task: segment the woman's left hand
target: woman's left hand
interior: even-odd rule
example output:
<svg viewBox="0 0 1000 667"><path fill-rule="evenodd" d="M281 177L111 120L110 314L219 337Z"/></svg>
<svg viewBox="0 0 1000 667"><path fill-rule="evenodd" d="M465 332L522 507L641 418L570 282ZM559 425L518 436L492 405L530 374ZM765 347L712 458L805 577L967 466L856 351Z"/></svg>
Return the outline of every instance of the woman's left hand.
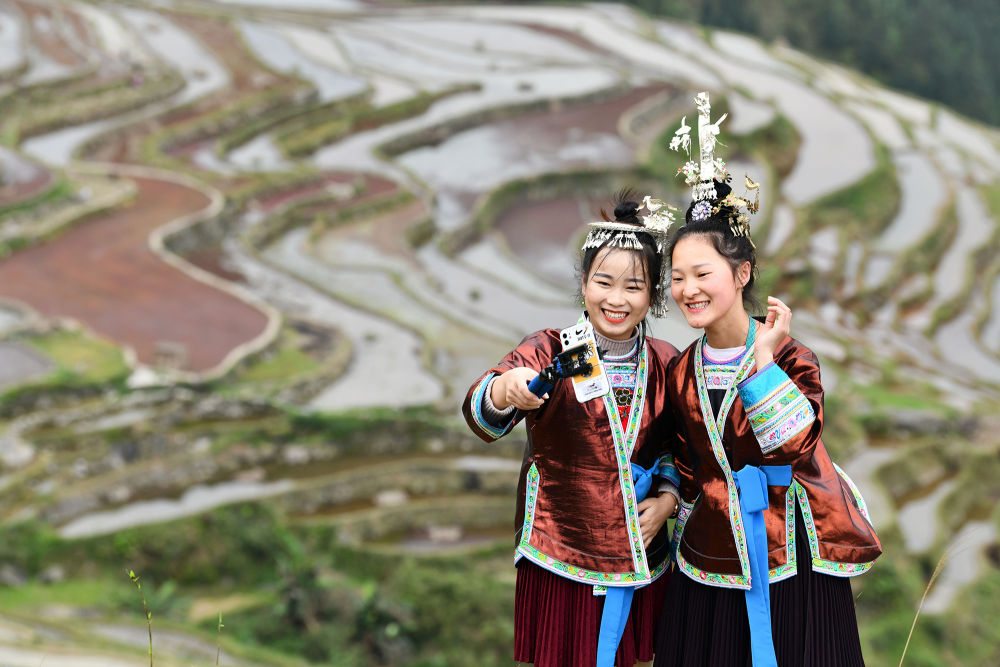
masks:
<svg viewBox="0 0 1000 667"><path fill-rule="evenodd" d="M781 343L790 333L791 310L778 298L768 296L768 312L764 323L758 327L754 345L756 364L758 370L770 363L773 359L774 352Z"/></svg>
<svg viewBox="0 0 1000 667"><path fill-rule="evenodd" d="M639 516L639 524L643 539L644 547L648 547L651 541L674 512L678 502L676 497L672 493L666 492L656 497L646 498L638 504Z"/></svg>

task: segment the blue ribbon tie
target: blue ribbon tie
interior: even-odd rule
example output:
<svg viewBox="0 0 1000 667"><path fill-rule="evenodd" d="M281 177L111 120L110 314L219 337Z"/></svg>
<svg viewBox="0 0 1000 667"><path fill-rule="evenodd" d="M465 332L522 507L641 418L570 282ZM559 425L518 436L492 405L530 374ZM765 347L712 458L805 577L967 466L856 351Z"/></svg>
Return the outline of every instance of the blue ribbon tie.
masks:
<svg viewBox="0 0 1000 667"><path fill-rule="evenodd" d="M740 493L740 506L747 536L750 565L751 588L745 592L751 638L752 667L777 667L771 628L768 569L768 550L764 511L768 506L767 485L788 486L791 482L791 469L790 465L756 467L748 465L735 474L735 480Z"/></svg>
<svg viewBox="0 0 1000 667"><path fill-rule="evenodd" d="M596 667L613 667L618 647L626 625L635 589L634 587L608 586L600 625ZM637 503L645 499L651 487L655 468L646 469L633 462L631 468Z"/></svg>
<svg viewBox="0 0 1000 667"><path fill-rule="evenodd" d="M645 499L649 492L654 475L655 468L646 469L633 462L631 465L631 470L633 478L633 484L636 495L636 503L640 502Z"/></svg>

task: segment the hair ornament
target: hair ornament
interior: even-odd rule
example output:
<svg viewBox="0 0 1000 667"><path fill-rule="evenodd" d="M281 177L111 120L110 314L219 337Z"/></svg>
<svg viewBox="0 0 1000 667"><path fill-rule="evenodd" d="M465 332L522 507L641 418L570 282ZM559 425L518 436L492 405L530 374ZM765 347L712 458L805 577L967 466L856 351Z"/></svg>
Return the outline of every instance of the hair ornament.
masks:
<svg viewBox="0 0 1000 667"><path fill-rule="evenodd" d="M675 221L674 213L677 209L660 200L655 199L648 195L643 198L642 207L648 211L648 214L641 216L645 230L652 234L657 239L658 247L663 237L667 235L670 227Z"/></svg>
<svg viewBox="0 0 1000 667"><path fill-rule="evenodd" d="M673 151L687 151L688 159L678 170L678 175L683 174L687 185L691 186L693 203L689 210L691 221L703 221L714 217L725 222L733 235L746 237L753 246L750 236L750 215L759 212L759 185L746 174L745 179L746 195L738 198L727 184L733 179L724 161L714 155L716 145L724 145L719 141L720 127L729 115L725 112L715 122L711 122L711 110L708 92L700 92L694 100L698 113L698 143L699 153L696 160L692 153L691 127L686 123L686 116L682 117L681 125L668 145ZM722 186L722 197L717 186ZM749 203L752 194L754 203Z"/></svg>
<svg viewBox="0 0 1000 667"><path fill-rule="evenodd" d="M662 201L646 195L636 210L636 223L605 220L589 223L590 230L582 247L583 250L604 246L616 247L633 250L641 250L642 246L635 233L646 233L651 235L656 242L657 252L661 253L671 225L676 221L676 208ZM637 215L640 210L645 210L647 214Z"/></svg>
<svg viewBox="0 0 1000 667"><path fill-rule="evenodd" d="M619 210L626 202L622 202L616 210L616 217L625 217L636 221L605 220L589 223L589 231L582 247L584 251L592 248L609 247L640 251L644 247L636 234L643 233L650 235L654 239L656 252L662 257L671 226L675 223L677 208L647 194L639 204L632 203L628 216L618 216ZM667 313L667 299L663 298L661 304L653 304L650 311L654 317L662 317ZM669 271L663 270L661 274L658 287L661 294L669 288ZM621 192L618 197L623 199L629 196L627 192Z"/></svg>
<svg viewBox="0 0 1000 667"><path fill-rule="evenodd" d="M699 201L694 206L692 210L692 219L697 220L704 220L710 218L713 212L713 208L708 201Z"/></svg>

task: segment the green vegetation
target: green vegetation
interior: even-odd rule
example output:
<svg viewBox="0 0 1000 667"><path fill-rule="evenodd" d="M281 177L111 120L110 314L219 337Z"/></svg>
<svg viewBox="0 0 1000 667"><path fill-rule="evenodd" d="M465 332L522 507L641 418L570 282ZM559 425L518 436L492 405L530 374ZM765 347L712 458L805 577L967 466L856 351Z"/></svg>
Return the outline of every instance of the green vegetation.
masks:
<svg viewBox="0 0 1000 667"><path fill-rule="evenodd" d="M954 525L961 525L967 520L989 517L1000 501L1000 445L983 451L970 451L966 460L956 478L956 487L943 501L940 506L942 511L939 519Z"/></svg>
<svg viewBox="0 0 1000 667"><path fill-rule="evenodd" d="M177 72L169 71L152 72L131 78L73 93L74 87L65 92L72 93L70 97L63 97L64 91L53 91L56 95L44 102L29 98L23 101L17 98L16 106L7 113L4 124L10 126L6 129L20 140L72 125L83 124L140 107L173 94L183 87L185 81Z"/></svg>
<svg viewBox="0 0 1000 667"><path fill-rule="evenodd" d="M57 369L49 382L74 385L109 383L121 380L129 373L129 369L119 348L111 342L93 337L81 331L69 330L58 330L51 333L26 339L26 341L56 363Z"/></svg>
<svg viewBox="0 0 1000 667"><path fill-rule="evenodd" d="M934 269L941 260L957 234L959 225L955 205L951 202L932 229L927 233L912 247L898 255L889 276L881 286L859 293L855 298L848 300L846 306L851 309L863 319L868 317L894 298L895 291L907 277L918 276L932 276ZM898 304L902 313L921 306L933 296L933 287L930 280L922 290L902 300Z"/></svg>
<svg viewBox="0 0 1000 667"><path fill-rule="evenodd" d="M0 206L0 218L19 212L32 210L39 207L57 203L72 195L74 190L72 183L64 177L56 177L50 187L31 198L4 206Z"/></svg>
<svg viewBox="0 0 1000 667"><path fill-rule="evenodd" d="M734 157L744 154L750 156L774 171L775 176L783 178L789 174L794 166L802 140L794 126L784 115L778 114L769 124L745 135L738 135L728 138L729 154Z"/></svg>
<svg viewBox="0 0 1000 667"><path fill-rule="evenodd" d="M294 100L299 96L297 85L287 84L240 97L206 113L193 113L200 101L196 100L183 107L173 110L164 120L165 125L162 129L147 134L143 139L141 151L143 159L147 164L204 177L206 172L195 168L186 160L174 157L171 153L183 147L214 138L229 132L237 131L244 125L294 105ZM177 122L171 122L171 118L175 118Z"/></svg>
<svg viewBox="0 0 1000 667"><path fill-rule="evenodd" d="M315 110L300 118L295 126L278 133L276 142L287 156L300 157L313 153L319 148L355 132L373 129L383 125L421 115L433 104L441 99L459 93L478 89L478 83L456 87L436 93L421 92L415 96L383 107L373 107L365 105L336 102L324 105L323 111Z"/></svg>
<svg viewBox="0 0 1000 667"><path fill-rule="evenodd" d="M286 324L275 345L244 364L216 387L219 392L228 395L265 397L295 403L303 402L341 375L350 362L351 348L350 341L338 332L300 321L293 321Z"/></svg>
<svg viewBox="0 0 1000 667"><path fill-rule="evenodd" d="M869 573L854 581L859 584L855 591L859 630L866 662L872 665L898 665L908 633L934 564L926 559L918 559L905 555L898 531L880 531L884 554ZM950 645L951 640L940 636L940 621L936 617L924 615L920 619L907 653L906 665L943 666L939 659L945 644Z"/></svg>
<svg viewBox="0 0 1000 667"><path fill-rule="evenodd" d="M268 383L280 380L285 380L310 371L316 369L319 364L299 348L282 346L274 355L251 366L239 377L241 381L252 383Z"/></svg>
<svg viewBox="0 0 1000 667"><path fill-rule="evenodd" d="M968 0L960 4L937 2L933 0L855 0L851 2L816 3L805 0L775 0L765 3L749 3L732 0L626 0L631 4L646 11L700 24L736 30L756 35L767 41L782 40L799 49L837 61L867 74L885 84L942 102L968 115L993 124L1000 124L1000 76L995 65L1000 59L1000 47L994 34L1000 18L1000 5L992 0Z"/></svg>
<svg viewBox="0 0 1000 667"><path fill-rule="evenodd" d="M294 228L310 225L314 226L315 232L361 219L367 219L399 208L415 200L415 196L407 190L395 189L390 192L362 199L345 202L325 192L321 192L301 199L278 214L267 218L264 222L253 227L247 234L247 240L254 248L263 248Z"/></svg>
<svg viewBox="0 0 1000 667"><path fill-rule="evenodd" d="M984 328L989 320L992 313L992 304L996 296L995 292L1000 276L1000 263L997 259L997 254L995 249L989 263L980 276L980 287L984 292L983 306L977 315L975 323L976 333L981 336ZM1000 220L1000 185L995 184L980 187L980 193L992 216L996 220ZM997 243L1000 243L1000 229L998 229L989 243L991 247L996 248Z"/></svg>
<svg viewBox="0 0 1000 667"><path fill-rule="evenodd" d="M502 106L494 106L475 111L463 116L395 138L377 147L376 154L387 159L424 146L437 144L444 138L467 129L536 112L546 112L558 108L562 109L578 105L593 103L617 97L629 91L627 86L619 84L605 89L556 100L542 98L524 102L517 102Z"/></svg>
<svg viewBox="0 0 1000 667"><path fill-rule="evenodd" d="M435 222L433 218L429 217L421 221L411 225L404 230L404 237L408 245L412 248L417 249L429 242L433 239L438 230Z"/></svg>
<svg viewBox="0 0 1000 667"><path fill-rule="evenodd" d="M877 476L890 496L896 500L897 506L925 494L940 482L957 474L965 463L969 450L968 441L952 438L952 446L944 447L938 436L924 436L919 438L912 438L909 446L890 462L880 467Z"/></svg>
<svg viewBox="0 0 1000 667"><path fill-rule="evenodd" d="M895 169L888 151L884 146L876 145L876 166L858 182L823 197L799 212L800 220L796 227L801 230L807 230L810 235L823 227L834 225L849 232L849 238L865 241L878 236L892 220L898 210L901 191Z"/></svg>
<svg viewBox="0 0 1000 667"><path fill-rule="evenodd" d="M25 523L0 528L0 543L9 562L25 563L35 556L31 545L46 541L44 564L60 563L71 578L55 587L56 598L69 600L94 592L87 580L96 576L106 588L111 573L120 572L123 561L149 586L148 607L158 626L187 624L187 611L195 597L228 590L260 591L247 605L226 614L226 638L234 640L244 649L279 658L279 664L297 664L297 658L319 663L362 667L387 666L507 665L513 629L513 586L507 575L510 548L481 550L472 557L414 557L381 556L340 546L334 533L322 526L296 526L263 505L247 504L218 509L196 518L118 532L112 539L98 538L70 542L54 537L43 524ZM135 591L129 596L125 580L110 595L95 595L87 607L119 618L123 612L137 619ZM29 615L45 613L37 598L22 594L4 601L3 608ZM201 623L206 636L218 629L216 618Z"/></svg>
<svg viewBox="0 0 1000 667"><path fill-rule="evenodd" d="M120 389L131 372L120 349L108 341L96 338L77 330L57 330L41 335L21 334L19 340L35 348L55 364L54 370L44 377L0 392L0 414L7 416L33 409L40 402L50 404L55 400L73 401L111 389Z"/></svg>

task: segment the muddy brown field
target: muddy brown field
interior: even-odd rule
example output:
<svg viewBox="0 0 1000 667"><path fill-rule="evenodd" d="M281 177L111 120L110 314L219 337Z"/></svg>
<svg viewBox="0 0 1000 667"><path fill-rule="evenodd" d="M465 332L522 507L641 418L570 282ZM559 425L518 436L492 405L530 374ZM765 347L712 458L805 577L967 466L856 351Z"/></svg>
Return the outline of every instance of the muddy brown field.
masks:
<svg viewBox="0 0 1000 667"><path fill-rule="evenodd" d="M186 214L200 210L208 204L206 197L196 190L170 182L137 178L138 195L132 204L82 223L50 242L26 249L0 262L0 295L22 301L47 316L69 316L120 344L132 346L141 362L153 364L158 343L181 344L186 351L188 370L205 371L220 363L230 350L260 334L267 324L265 315L235 297L197 281L164 263L147 247L148 236L156 228Z"/></svg>

